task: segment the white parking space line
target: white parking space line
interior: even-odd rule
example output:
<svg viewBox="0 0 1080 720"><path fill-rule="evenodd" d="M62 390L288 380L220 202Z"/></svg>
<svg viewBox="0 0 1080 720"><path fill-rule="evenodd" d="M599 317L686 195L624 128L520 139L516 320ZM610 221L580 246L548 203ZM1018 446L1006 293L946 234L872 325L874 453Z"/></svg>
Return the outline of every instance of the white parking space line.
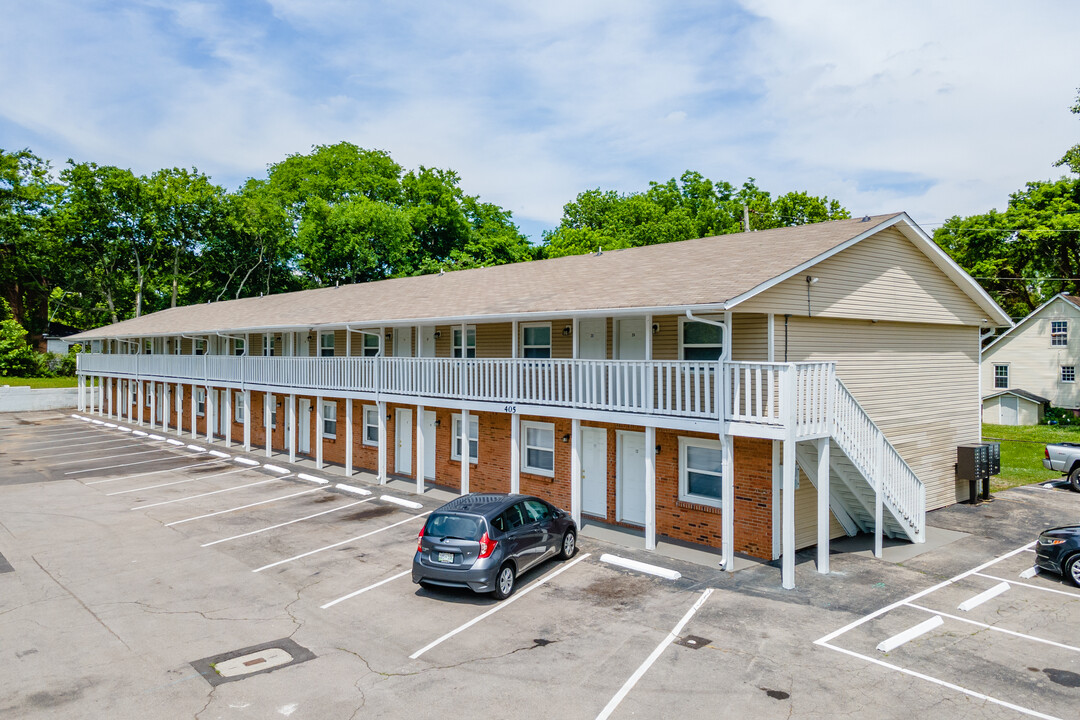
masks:
<svg viewBox="0 0 1080 720"><path fill-rule="evenodd" d="M977 699L1011 709L1020 713L1045 720L1064 720L1064 719L1027 708L975 691L967 689L953 683L936 678L932 676L892 664L876 658L864 655L847 649L817 641L815 643L834 651L869 662L873 664L899 672L961 693Z"/></svg>
<svg viewBox="0 0 1080 720"><path fill-rule="evenodd" d="M213 478L229 475L239 472L243 472L243 469L236 470L204 476L199 476L191 478L148 486L109 493L106 494L107 497L118 495L155 489ZM155 505L145 505L130 509L134 510L148 507L152 507Z"/></svg>
<svg viewBox="0 0 1080 720"><path fill-rule="evenodd" d="M1030 579L1034 577L1038 574L1039 569L1036 565L1019 573L1019 577L1023 579Z"/></svg>
<svg viewBox="0 0 1080 720"><path fill-rule="evenodd" d="M482 614L447 633L409 656L414 661L429 650L469 628L523 597L533 590L541 586L549 580L568 570L588 557L590 553L586 553L554 571L544 576L534 583L516 593ZM711 593L711 589L706 592L705 598Z"/></svg>
<svg viewBox="0 0 1080 720"><path fill-rule="evenodd" d="M92 437L101 437L105 434L95 430L89 429L84 429L79 432L52 436L47 440L37 441L31 443L27 443L21 446L27 448L42 445L50 445L57 444L57 441L73 438Z"/></svg>
<svg viewBox="0 0 1080 720"><path fill-rule="evenodd" d="M976 595L960 603L957 607L959 610L967 612L1009 590L1010 586L1008 582L1002 582L987 590Z"/></svg>
<svg viewBox="0 0 1080 720"><path fill-rule="evenodd" d="M63 474L70 475L107 470L118 468L157 462L161 462L167 460L182 460L185 456L169 455L165 457L129 463L115 465L97 468L91 468L75 471L69 471ZM206 454L204 453L195 453L194 455Z"/></svg>
<svg viewBox="0 0 1080 720"><path fill-rule="evenodd" d="M671 643L676 640L685 626L713 592L712 587L704 590L701 596L666 637L626 682L598 715L596 720L606 720L645 673Z"/></svg>
<svg viewBox="0 0 1080 720"><path fill-rule="evenodd" d="M73 455L91 454L99 451L104 448L102 448L87 450L81 450L63 453L49 455L49 459ZM141 446L141 443L128 443L130 444L111 447L105 450L112 450L130 447ZM122 442L128 438L119 438L109 441L101 441L111 443L118 442ZM101 443L87 443L90 445L96 445ZM66 447L78 447L76 445Z"/></svg>
<svg viewBox="0 0 1080 720"><path fill-rule="evenodd" d="M999 580L1010 583L1013 585L1041 591L1053 593L1080 598L1080 592L1070 591L1053 588L1045 587L1028 583L1017 582L1012 580L1008 581L998 577L981 573L976 574L987 579Z"/></svg>
<svg viewBox="0 0 1080 720"><path fill-rule="evenodd" d="M169 527L193 521L216 516L271 503L319 491L322 489L320 488L311 489L292 494L269 499L207 514L168 523L164 526Z"/></svg>
<svg viewBox="0 0 1080 720"><path fill-rule="evenodd" d="M370 502L372 499L358 501L303 517L269 526L267 527L203 544L201 547L207 547L225 542L250 536L289 525L306 520L349 508L359 504Z"/></svg>
<svg viewBox="0 0 1080 720"><path fill-rule="evenodd" d="M320 609L326 609L339 603L357 596L395 580L410 574L411 570L407 570L390 577L331 601L321 606Z"/></svg>
<svg viewBox="0 0 1080 720"><path fill-rule="evenodd" d="M49 454L48 459L72 455L83 455L95 453L104 450L109 451L131 447L144 447L143 443L130 443L125 445L115 446L107 448L101 448L86 450L82 450L65 453L55 454ZM66 461L55 465L57 466L82 462L86 462L97 459L106 459L118 457L123 457L142 453L128 453L98 458L90 458L87 460ZM119 438L111 442L126 440L130 438ZM154 452L157 450L151 450L150 452Z"/></svg>
<svg viewBox="0 0 1080 720"><path fill-rule="evenodd" d="M1080 653L1080 647L1076 647L1024 633L1014 631L965 618L934 610L912 603L907 603L907 606L940 616L979 627L988 630L1001 633L1031 641L1049 645L1074 652Z"/></svg>
<svg viewBox="0 0 1080 720"><path fill-rule="evenodd" d="M152 449L143 451L125 453L78 460L66 461L52 465L54 467L64 466L69 464L84 463L100 460L106 460L119 458L136 456L144 454L157 453L162 451L159 449Z"/></svg>
<svg viewBox="0 0 1080 720"><path fill-rule="evenodd" d="M901 632L883 641L876 646L876 649L882 652L887 653L943 625L944 621L940 615L935 614L933 617Z"/></svg>
<svg viewBox="0 0 1080 720"><path fill-rule="evenodd" d="M131 511L146 509L209 496L274 482L277 478L269 478L263 480L217 490L169 500L130 508ZM138 490L128 490L117 493L112 493L109 495L115 495L125 493L135 492ZM151 489L162 486L155 486L146 489ZM242 469L231 472L242 472Z"/></svg>
<svg viewBox="0 0 1080 720"><path fill-rule="evenodd" d="M178 467L121 476L88 482L83 483L88 486L142 477L172 472L177 472L191 468L220 463L220 460L211 460Z"/></svg>
<svg viewBox="0 0 1080 720"><path fill-rule="evenodd" d="M410 517L382 528L326 546L269 564L253 570L252 572L258 572L331 549L389 530L416 519L425 517L430 511ZM322 488L316 488L307 492L312 492Z"/></svg>

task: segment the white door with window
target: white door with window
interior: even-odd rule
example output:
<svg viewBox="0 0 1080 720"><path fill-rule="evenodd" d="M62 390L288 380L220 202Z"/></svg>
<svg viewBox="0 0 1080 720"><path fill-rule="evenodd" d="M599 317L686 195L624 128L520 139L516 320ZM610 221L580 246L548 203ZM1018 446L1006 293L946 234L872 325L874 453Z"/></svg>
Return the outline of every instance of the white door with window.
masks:
<svg viewBox="0 0 1080 720"><path fill-rule="evenodd" d="M617 507L617 520L640 525L645 525L645 433L619 431L617 437L616 501Z"/></svg>
<svg viewBox="0 0 1080 720"><path fill-rule="evenodd" d="M601 428L581 427L582 491L582 513L606 519L608 511L607 472L607 430Z"/></svg>
<svg viewBox="0 0 1080 720"><path fill-rule="evenodd" d="M397 408L396 412L395 433L396 437L395 450L395 473L407 475L412 473L412 467L413 413L411 409Z"/></svg>
<svg viewBox="0 0 1080 720"><path fill-rule="evenodd" d="M1000 422L1004 425L1018 425L1018 397L1009 395L1003 395L1000 399Z"/></svg>
<svg viewBox="0 0 1080 720"><path fill-rule="evenodd" d="M646 349L645 320L642 316L637 318L622 318L617 320L617 357L624 360L645 359Z"/></svg>
<svg viewBox="0 0 1080 720"><path fill-rule="evenodd" d="M310 454L311 450L311 418L312 414L311 401L307 398L298 400L298 437L297 444L298 452L305 454Z"/></svg>
<svg viewBox="0 0 1080 720"><path fill-rule="evenodd" d="M436 423L437 415L435 411L425 410L421 430L423 434L424 442L424 470L425 478L435 480L436 448Z"/></svg>

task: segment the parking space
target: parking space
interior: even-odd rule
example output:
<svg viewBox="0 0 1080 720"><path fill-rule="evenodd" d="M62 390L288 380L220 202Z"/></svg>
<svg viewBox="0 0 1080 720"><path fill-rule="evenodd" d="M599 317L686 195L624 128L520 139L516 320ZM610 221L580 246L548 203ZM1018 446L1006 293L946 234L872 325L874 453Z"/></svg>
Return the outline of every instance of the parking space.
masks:
<svg viewBox="0 0 1080 720"><path fill-rule="evenodd" d="M676 716L839 716L847 712L893 717L1074 717L1080 694L1080 626L1075 621L1080 593L1057 578L1033 574L1031 549L1014 544L957 571L955 555L926 559L920 572L854 556L834 555L834 577L819 576L801 562L799 592L781 591L776 569L764 565L729 576L715 570L679 564L681 579L669 580L600 562L602 553L623 551L588 539L571 562L548 561L524 574L509 602L458 590L428 590L412 584L410 570L418 529L440 500L422 496L419 509L383 500L384 489L362 476L351 481L361 492L341 492L328 474L266 468L263 457L166 433L53 415L31 424L0 420L0 552L14 569L0 577L0 647L0 672L13 681L0 691L0 709L22 717L81 716L143 717L149 701L193 717L350 717L359 712L375 717L413 716L509 714L518 717L614 718ZM212 689L188 663L287 637L313 652L314 660ZM934 619L931 627L883 652L878 646ZM885 603L877 599L885 586L897 589Z"/></svg>

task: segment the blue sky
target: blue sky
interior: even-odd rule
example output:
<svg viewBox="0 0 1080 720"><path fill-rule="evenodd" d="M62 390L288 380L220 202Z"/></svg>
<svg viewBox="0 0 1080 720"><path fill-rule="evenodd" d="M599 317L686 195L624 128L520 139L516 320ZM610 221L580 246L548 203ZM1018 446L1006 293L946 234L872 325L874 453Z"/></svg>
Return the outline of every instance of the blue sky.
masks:
<svg viewBox="0 0 1080 720"><path fill-rule="evenodd" d="M906 210L930 231L946 217L1000 208L1025 181L1061 175L1051 164L1080 139L1080 118L1068 113L1080 86L1080 2L929 2L744 0L704 2L362 2L358 0L289 0L214 2L175 0L0 0L0 149L28 148L60 165L69 157L149 172L162 167L196 167L231 189L287 155L341 140L388 151L401 165L453 168L467 192L506 207L534 240L559 221L562 205L587 188L636 191L690 169L737 185L749 176L775 194L797 189L835 198L856 214Z"/></svg>

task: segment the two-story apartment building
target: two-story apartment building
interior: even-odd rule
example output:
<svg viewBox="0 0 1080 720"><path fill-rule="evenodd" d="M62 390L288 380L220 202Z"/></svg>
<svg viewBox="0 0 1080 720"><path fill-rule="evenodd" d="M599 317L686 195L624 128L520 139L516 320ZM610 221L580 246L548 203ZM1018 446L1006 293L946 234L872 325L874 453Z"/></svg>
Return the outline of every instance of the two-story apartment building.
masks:
<svg viewBox="0 0 1080 720"><path fill-rule="evenodd" d="M218 437L252 448L312 457L318 465L413 479L420 493L431 483L457 490L534 493L570 510L577 520L635 527L651 549L659 536L719 548L729 569L736 551L765 559L783 558L783 585L793 587L795 549L818 544L818 571L827 572L829 540L836 535L874 531L879 554L882 534L923 541L926 511L964 499L967 487L954 478L955 446L980 439L978 358L981 330L1010 323L1003 310L902 213L538 261L171 309L83 333L77 339L94 350L80 357L80 379L105 391L100 412L181 433Z"/></svg>
<svg viewBox="0 0 1080 720"><path fill-rule="evenodd" d="M1048 400L1053 406L1080 411L1080 386L1077 382L1077 373L1080 368L1080 297L1059 293L986 346L983 352L981 365L984 405L988 421L1004 424L1036 424L1040 415L1039 406Z"/></svg>

